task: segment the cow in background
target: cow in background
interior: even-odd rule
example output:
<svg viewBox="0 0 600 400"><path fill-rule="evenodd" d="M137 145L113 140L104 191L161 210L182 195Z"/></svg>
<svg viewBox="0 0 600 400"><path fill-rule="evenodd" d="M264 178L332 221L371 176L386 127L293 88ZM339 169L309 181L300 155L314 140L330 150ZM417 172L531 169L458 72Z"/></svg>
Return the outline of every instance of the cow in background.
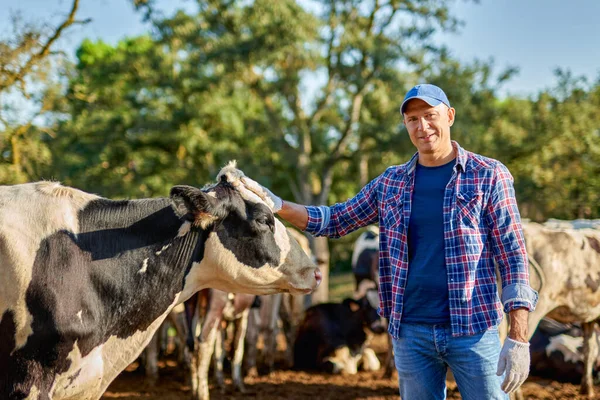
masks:
<svg viewBox="0 0 600 400"><path fill-rule="evenodd" d="M334 373L356 374L360 363L367 370L378 370L380 366L379 361L372 349L366 348L368 336L365 332L365 328L376 334L383 333L385 329L385 324L377 313L378 293L372 281L365 281L358 286L361 291L356 294L357 299L347 298L341 303L326 303L318 304L307 309L304 318L299 326L294 348L294 368L301 370L319 370Z"/></svg>
<svg viewBox="0 0 600 400"><path fill-rule="evenodd" d="M233 164L220 172L216 184L200 189L189 186L174 186L170 192L170 197L138 200L110 200L53 182L42 182L0 187L0 344L0 398L98 399L118 374L137 358L173 307L203 288L214 287L228 291L268 294L286 291L302 294L314 291L321 279L320 272L294 241L266 204L233 186L232 180L239 179Z"/></svg>
<svg viewBox="0 0 600 400"><path fill-rule="evenodd" d="M537 376L562 382L579 383L584 375L583 348L582 328L576 324L563 324L548 318L543 318L540 322L536 331L530 340L531 366L531 374ZM593 378L598 377L598 368L600 360L597 351L591 355L593 361Z"/></svg>
<svg viewBox="0 0 600 400"><path fill-rule="evenodd" d="M594 394L592 372L599 343L594 339L595 331L595 322L600 316L600 231L592 229L553 229L537 223L529 222L522 224L529 258L530 283L539 292L539 298L536 310L529 314L528 330L531 338L542 318L546 316L562 323L581 323L583 347L582 346L584 373L581 382L580 394L593 398ZM506 326L501 330L506 332Z"/></svg>
<svg viewBox="0 0 600 400"><path fill-rule="evenodd" d="M188 337L187 343L192 354L190 373L193 399L202 400L209 400L208 376L211 360L214 360L214 371L217 385L223 392L224 384L223 363L227 352L225 346L227 340L228 326L233 325L233 336L231 340L231 352L233 356L231 362L232 381L235 389L242 393L245 392L241 367L244 353L244 343L248 320L248 313L257 296L252 295L229 293L214 289L205 289L185 302ZM200 334L195 338L196 324L200 324Z"/></svg>
<svg viewBox="0 0 600 400"><path fill-rule="evenodd" d="M355 242L352 257L352 268L355 279L356 287L364 280L369 280L375 282L378 288L379 276L379 230L377 226L370 225L359 237ZM391 378L395 370L395 363L393 355L393 348L390 334L386 332L387 338L387 348L386 357L384 363L384 378Z"/></svg>
<svg viewBox="0 0 600 400"><path fill-rule="evenodd" d="M361 281L366 279L378 283L379 269L378 263L379 259L379 231L378 227L371 225L361 234L354 244L351 263L357 289Z"/></svg>
<svg viewBox="0 0 600 400"><path fill-rule="evenodd" d="M291 368L293 364L293 347L298 326L304 315L306 300L305 296L296 296L286 293L267 296L260 296L260 306L250 310L246 340L246 348L244 356L244 368L249 376L258 376L258 365L262 364L261 370L268 374L272 372L274 368L277 345L277 338L280 324L285 337L286 347L284 358L284 368ZM290 235L294 237L304 251L310 258L314 259L308 240L304 234L293 228L287 228ZM262 336L262 348L258 348L259 340Z"/></svg>

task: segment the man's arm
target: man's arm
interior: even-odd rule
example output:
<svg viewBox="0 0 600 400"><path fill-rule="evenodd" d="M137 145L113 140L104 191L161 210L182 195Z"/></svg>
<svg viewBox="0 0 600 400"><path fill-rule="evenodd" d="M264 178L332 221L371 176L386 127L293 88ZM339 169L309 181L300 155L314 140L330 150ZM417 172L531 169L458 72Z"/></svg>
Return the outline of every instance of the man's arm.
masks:
<svg viewBox="0 0 600 400"><path fill-rule="evenodd" d="M378 187L382 174L364 186L356 196L342 203L337 203L331 207L323 206L306 206L283 200L261 185L245 176L240 179L240 184L263 200L276 213L282 218L302 230L316 236L326 236L332 238L339 238L363 226L376 222L378 217Z"/></svg>
<svg viewBox="0 0 600 400"><path fill-rule="evenodd" d="M286 200L282 202L282 207L277 213L280 217L289 222L298 228L303 231L306 229L308 222L308 213L306 207L303 205L297 204Z"/></svg>
<svg viewBox="0 0 600 400"><path fill-rule="evenodd" d="M528 342L528 317L529 311L525 308L518 308L509 312L510 326L510 330L508 336L512 339L516 341L525 343Z"/></svg>

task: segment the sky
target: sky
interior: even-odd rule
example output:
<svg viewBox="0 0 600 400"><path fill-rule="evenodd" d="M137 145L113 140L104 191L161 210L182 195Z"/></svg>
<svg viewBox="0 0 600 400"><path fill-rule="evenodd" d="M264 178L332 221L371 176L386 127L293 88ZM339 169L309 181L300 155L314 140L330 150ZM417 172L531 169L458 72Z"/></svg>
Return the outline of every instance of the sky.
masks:
<svg viewBox="0 0 600 400"><path fill-rule="evenodd" d="M441 34L438 39L448 46L452 54L466 63L476 58L487 60L493 58L498 71L507 66L519 67L520 72L504 86L504 94L527 96L534 95L542 90L553 86L556 82L553 72L558 67L569 70L576 76L582 75L594 81L600 76L600 35L599 30L600 0L481 0L477 3L469 0L453 0L451 7L452 13L465 23L457 34ZM130 0L81 0L79 19L92 18L92 23L74 28L59 45L72 54L84 38L100 39L113 44L123 37L137 35L149 29L141 20L141 15L135 12ZM8 18L11 12L20 10L26 19L36 21L58 21L61 15L66 15L72 0L0 0L0 35L7 36ZM169 13L180 7L192 8L192 0L158 0L158 4L165 12Z"/></svg>

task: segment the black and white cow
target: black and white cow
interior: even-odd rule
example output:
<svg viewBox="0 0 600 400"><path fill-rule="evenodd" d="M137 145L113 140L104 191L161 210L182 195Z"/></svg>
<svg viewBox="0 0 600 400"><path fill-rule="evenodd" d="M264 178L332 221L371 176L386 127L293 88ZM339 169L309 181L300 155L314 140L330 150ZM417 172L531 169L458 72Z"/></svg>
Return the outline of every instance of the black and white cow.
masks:
<svg viewBox="0 0 600 400"><path fill-rule="evenodd" d="M581 327L575 324L564 324L545 317L540 322L535 332L530 340L531 368L530 374L549 379L576 384L580 383L585 372L585 367L583 361L583 335ZM593 360L592 375L595 381L598 376L599 359L598 346L595 346L596 351L591 356ZM593 339L598 343L598 336Z"/></svg>
<svg viewBox="0 0 600 400"><path fill-rule="evenodd" d="M354 245L351 263L352 269L354 275L357 289L362 280L370 280L378 283L379 269L378 271L379 253L379 229L375 226L371 225L363 232L355 242Z"/></svg>
<svg viewBox="0 0 600 400"><path fill-rule="evenodd" d="M308 293L316 288L322 278L319 271L265 204L231 184L236 175L223 170L216 184L202 190L188 186L176 186L171 189L170 198L114 201L51 182L42 182L0 187L0 399L98 399L116 376L138 356L170 310L202 288L213 287L224 291L269 294L280 292Z"/></svg>
<svg viewBox="0 0 600 400"><path fill-rule="evenodd" d="M354 244L352 259L352 268L357 289L363 281L371 281L375 282L378 288L379 276L379 230L377 226L370 225L359 237ZM387 378L391 378L393 374L396 370L394 362L392 340L390 335L386 332L387 338L387 352L383 377Z"/></svg>
<svg viewBox="0 0 600 400"><path fill-rule="evenodd" d="M365 288L363 293L357 295L355 299L347 298L341 303L322 303L308 308L299 326L294 347L294 368L301 370L321 370L334 373L356 374L360 363L367 370L378 370L380 366L379 360L372 349L368 348L368 338L365 328L377 334L385 332L385 325L377 313L376 308L378 301L378 295L373 282L363 281L374 285L368 289L362 283L359 292Z"/></svg>

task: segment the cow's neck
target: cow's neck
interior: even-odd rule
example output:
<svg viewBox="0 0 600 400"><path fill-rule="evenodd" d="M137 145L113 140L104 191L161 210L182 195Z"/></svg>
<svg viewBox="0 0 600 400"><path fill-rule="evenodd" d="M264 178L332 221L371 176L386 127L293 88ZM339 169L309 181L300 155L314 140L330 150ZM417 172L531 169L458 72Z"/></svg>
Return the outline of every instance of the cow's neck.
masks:
<svg viewBox="0 0 600 400"><path fill-rule="evenodd" d="M91 254L90 272L103 315L99 318L103 323L104 341L110 337L127 338L136 333L144 331L174 305L183 285L185 276L202 233L194 230L181 234L182 222L174 213L167 198L148 200L119 202L100 200L101 204L91 204L82 211L80 217L80 231L76 239L80 247Z"/></svg>

